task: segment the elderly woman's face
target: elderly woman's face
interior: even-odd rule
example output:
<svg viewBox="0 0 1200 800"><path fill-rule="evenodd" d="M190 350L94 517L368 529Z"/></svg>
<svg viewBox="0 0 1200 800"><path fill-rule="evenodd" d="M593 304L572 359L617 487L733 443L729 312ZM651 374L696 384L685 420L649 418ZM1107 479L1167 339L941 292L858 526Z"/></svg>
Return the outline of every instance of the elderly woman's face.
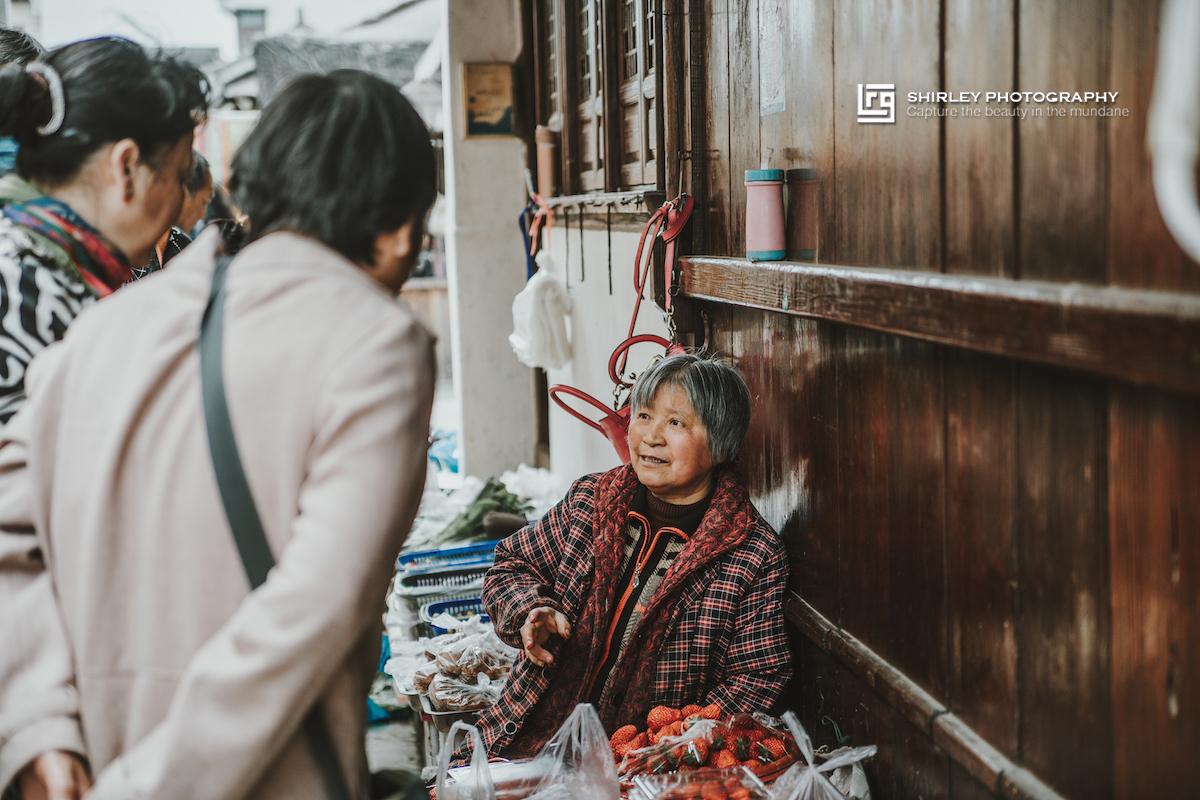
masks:
<svg viewBox="0 0 1200 800"><path fill-rule="evenodd" d="M711 488L713 463L709 448L707 432L683 388L669 383L660 388L649 406L638 409L630 421L629 440L632 465L640 481L659 499L676 504L688 504L703 499Z"/></svg>

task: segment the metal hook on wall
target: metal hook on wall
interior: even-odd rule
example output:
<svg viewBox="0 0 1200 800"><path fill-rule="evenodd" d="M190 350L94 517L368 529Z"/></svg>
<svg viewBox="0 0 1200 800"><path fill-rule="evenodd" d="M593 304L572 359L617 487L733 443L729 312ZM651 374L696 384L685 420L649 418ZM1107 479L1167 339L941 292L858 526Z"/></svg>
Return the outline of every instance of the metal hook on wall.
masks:
<svg viewBox="0 0 1200 800"><path fill-rule="evenodd" d="M584 241L584 212L582 207L579 212L580 257L580 283L584 282L586 279L585 255L586 249Z"/></svg>
<svg viewBox="0 0 1200 800"><path fill-rule="evenodd" d="M564 207L562 211L564 219L565 260L564 269L565 280L568 290L571 285L570 274L571 276L570 263L570 207Z"/></svg>
<svg viewBox="0 0 1200 800"><path fill-rule="evenodd" d="M609 295L612 296L613 292L612 257L612 205L610 202L606 207L606 223L607 245L608 290Z"/></svg>

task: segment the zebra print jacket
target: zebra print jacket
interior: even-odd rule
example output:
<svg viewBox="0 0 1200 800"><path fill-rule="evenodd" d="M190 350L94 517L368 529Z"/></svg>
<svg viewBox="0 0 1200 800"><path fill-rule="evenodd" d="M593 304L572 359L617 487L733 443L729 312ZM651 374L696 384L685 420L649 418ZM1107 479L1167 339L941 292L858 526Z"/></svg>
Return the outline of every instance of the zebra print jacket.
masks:
<svg viewBox="0 0 1200 800"><path fill-rule="evenodd" d="M25 400L25 375L30 363L39 352L63 337L68 326L85 307L96 299L94 291L84 283L66 252L55 244L0 215L0 423L6 423L19 409ZM32 199L38 196L38 191L13 172L0 179L0 205Z"/></svg>

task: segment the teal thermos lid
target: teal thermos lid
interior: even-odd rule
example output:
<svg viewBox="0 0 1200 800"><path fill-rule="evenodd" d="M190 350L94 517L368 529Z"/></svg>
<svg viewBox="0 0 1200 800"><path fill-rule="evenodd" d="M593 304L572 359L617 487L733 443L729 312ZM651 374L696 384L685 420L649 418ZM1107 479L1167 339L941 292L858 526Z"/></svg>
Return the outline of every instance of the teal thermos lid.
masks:
<svg viewBox="0 0 1200 800"><path fill-rule="evenodd" d="M782 182L784 178L784 170L780 169L750 169L745 171L745 182L762 182L777 181Z"/></svg>

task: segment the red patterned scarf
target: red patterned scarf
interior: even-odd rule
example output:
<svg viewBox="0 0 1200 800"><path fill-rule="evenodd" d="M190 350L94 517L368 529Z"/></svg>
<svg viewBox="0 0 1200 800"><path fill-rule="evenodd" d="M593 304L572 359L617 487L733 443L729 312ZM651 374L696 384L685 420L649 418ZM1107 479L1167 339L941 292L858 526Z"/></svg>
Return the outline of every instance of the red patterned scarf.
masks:
<svg viewBox="0 0 1200 800"><path fill-rule="evenodd" d="M10 203L4 206L2 213L15 223L36 233L57 245L65 252L85 282L100 297L105 297L133 279L133 272L124 255L101 234L62 201L49 197L40 197L23 203Z"/></svg>

